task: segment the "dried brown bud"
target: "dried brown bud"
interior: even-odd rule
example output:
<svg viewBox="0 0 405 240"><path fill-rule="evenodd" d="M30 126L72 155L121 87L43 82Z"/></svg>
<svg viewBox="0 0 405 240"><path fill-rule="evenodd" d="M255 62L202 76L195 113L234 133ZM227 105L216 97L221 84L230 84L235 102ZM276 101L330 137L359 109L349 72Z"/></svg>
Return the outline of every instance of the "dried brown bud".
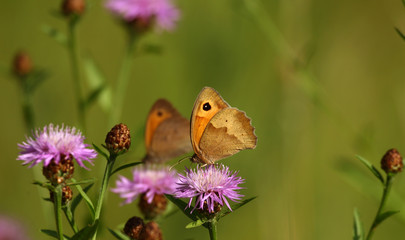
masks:
<svg viewBox="0 0 405 240"><path fill-rule="evenodd" d="M19 51L14 58L13 63L13 69L14 73L18 76L25 76L29 74L32 70L32 63L31 59L28 54L22 51Z"/></svg>
<svg viewBox="0 0 405 240"><path fill-rule="evenodd" d="M62 4L62 11L65 16L69 16L73 14L80 15L82 15L85 9L85 0L64 0Z"/></svg>
<svg viewBox="0 0 405 240"><path fill-rule="evenodd" d="M132 239L138 239L140 235L142 230L144 227L144 223L142 219L138 217L134 216L127 221L124 228L124 233Z"/></svg>
<svg viewBox="0 0 405 240"><path fill-rule="evenodd" d="M162 194L155 194L153 199L151 203L148 203L147 200L146 194L142 194L140 198L139 205L140 210L144 215L146 220L147 219L153 219L158 216L162 214L166 209L167 204L167 200L165 196Z"/></svg>
<svg viewBox="0 0 405 240"><path fill-rule="evenodd" d="M402 157L399 152L395 149L389 149L383 157L381 161L381 168L387 173L398 173L398 172L402 171L403 165L403 161Z"/></svg>
<svg viewBox="0 0 405 240"><path fill-rule="evenodd" d="M159 225L155 222L151 221L145 225L139 237L139 240L161 240L163 239L161 229L160 231Z"/></svg>
<svg viewBox="0 0 405 240"><path fill-rule="evenodd" d="M128 127L124 124L121 123L114 126L107 135L105 141L106 146L109 151L116 154L123 151L128 151L129 148L131 144L130 131Z"/></svg>
<svg viewBox="0 0 405 240"><path fill-rule="evenodd" d="M54 159L53 159L48 165L43 167L43 174L52 184L57 185L64 183L66 180L71 178L74 172L74 162L71 158L67 159L65 159L62 155L62 157L57 165Z"/></svg>
<svg viewBox="0 0 405 240"><path fill-rule="evenodd" d="M68 186L64 186L62 189L62 204L66 204L67 203L71 200L72 200L73 196L73 193L70 187ZM54 192L50 191L50 198L53 203L54 201Z"/></svg>

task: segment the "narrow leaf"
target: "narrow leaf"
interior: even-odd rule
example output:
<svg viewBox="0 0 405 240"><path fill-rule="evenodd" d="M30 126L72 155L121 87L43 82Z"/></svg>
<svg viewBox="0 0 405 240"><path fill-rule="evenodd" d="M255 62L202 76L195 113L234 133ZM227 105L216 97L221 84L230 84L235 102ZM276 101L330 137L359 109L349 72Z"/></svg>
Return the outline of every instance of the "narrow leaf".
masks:
<svg viewBox="0 0 405 240"><path fill-rule="evenodd" d="M92 202L88 196L84 191L80 185L75 185L76 188L79 192L82 197L85 201L89 209L92 216L92 219L94 219L95 215L95 210L94 206ZM71 178L72 182L75 182L75 179Z"/></svg>
<svg viewBox="0 0 405 240"><path fill-rule="evenodd" d="M141 162L134 162L132 163L126 164L117 168L114 170L112 172L110 176L111 176L117 172L127 168L135 166L140 164L144 164Z"/></svg>
<svg viewBox="0 0 405 240"><path fill-rule="evenodd" d="M117 239L122 240L131 240L128 236L124 234L120 231L116 230L108 229L111 234Z"/></svg>
<svg viewBox="0 0 405 240"><path fill-rule="evenodd" d="M400 212L401 211L388 211L386 212L385 212L379 215L375 222L375 226L377 226L383 222L383 221L392 216Z"/></svg>
<svg viewBox="0 0 405 240"><path fill-rule="evenodd" d="M45 229L41 229L40 231L45 234L56 239L59 239L58 236L57 232L53 230ZM64 235L64 239L66 240L70 240L70 238L68 236Z"/></svg>
<svg viewBox="0 0 405 240"><path fill-rule="evenodd" d="M108 162L109 159L109 156L96 145L94 144L92 144L94 149L100 154L104 156Z"/></svg>
<svg viewBox="0 0 405 240"><path fill-rule="evenodd" d="M191 220L196 221L201 218L197 213L197 211L193 211L193 213L189 213L191 212L191 209L188 208L188 204L182 200L174 197L175 196L169 195L165 195L167 198L169 200L175 204L183 213L191 219Z"/></svg>
<svg viewBox="0 0 405 240"><path fill-rule="evenodd" d="M74 198L71 204L71 209L73 213L74 213L74 212L76 208L79 204L83 198L80 194ZM84 188L83 190L86 194L89 191L94 184L93 183L89 185Z"/></svg>
<svg viewBox="0 0 405 240"><path fill-rule="evenodd" d="M93 184L95 181L95 179L93 178L84 180L80 181L76 181L71 183L66 184L66 185L71 186L80 185L89 184Z"/></svg>
<svg viewBox="0 0 405 240"><path fill-rule="evenodd" d="M105 89L106 85L100 85L100 86L92 91L87 98L84 103L84 108L88 108L89 107L95 102L103 91Z"/></svg>
<svg viewBox="0 0 405 240"><path fill-rule="evenodd" d="M148 54L154 54L159 55L163 53L163 49L162 46L155 44L145 44L143 47L143 51Z"/></svg>
<svg viewBox="0 0 405 240"><path fill-rule="evenodd" d="M355 156L371 171L378 179L379 179L382 184L384 184L384 179L382 175L378 170L378 169L374 167L371 163L362 157L358 155Z"/></svg>
<svg viewBox="0 0 405 240"><path fill-rule="evenodd" d="M240 203L232 205L232 207L231 205L232 211L229 209L224 207L221 211L217 216L217 220L218 220L227 215L233 211L235 211L241 207L245 205L253 200L257 198L257 196L253 197L252 197L245 200Z"/></svg>
<svg viewBox="0 0 405 240"><path fill-rule="evenodd" d="M191 222L188 224L187 224L185 228L189 229L192 228L198 227L202 225L208 221L209 220L203 221L205 220L198 219L198 220Z"/></svg>
<svg viewBox="0 0 405 240"><path fill-rule="evenodd" d="M405 36L399 29L395 27L395 29L398 35L404 40L405 40Z"/></svg>
<svg viewBox="0 0 405 240"><path fill-rule="evenodd" d="M353 232L353 240L363 240L364 238L364 232L362 223L357 209L356 207L354 210L354 215Z"/></svg>
<svg viewBox="0 0 405 240"><path fill-rule="evenodd" d="M97 229L98 225L98 220L94 225L86 226L86 227L82 229L71 238L71 240L88 240L92 238Z"/></svg>
<svg viewBox="0 0 405 240"><path fill-rule="evenodd" d="M89 104L95 100L97 100L103 111L108 112L110 111L111 107L112 98L111 94L111 90L108 86L105 78L100 69L95 62L91 57L86 57L83 62L84 68L86 75L86 79L91 89L93 89L90 95L87 100Z"/></svg>
<svg viewBox="0 0 405 240"><path fill-rule="evenodd" d="M57 42L61 44L62 45L66 46L67 44L67 39L66 35L61 32L57 29L48 25L43 25L41 28L42 31Z"/></svg>

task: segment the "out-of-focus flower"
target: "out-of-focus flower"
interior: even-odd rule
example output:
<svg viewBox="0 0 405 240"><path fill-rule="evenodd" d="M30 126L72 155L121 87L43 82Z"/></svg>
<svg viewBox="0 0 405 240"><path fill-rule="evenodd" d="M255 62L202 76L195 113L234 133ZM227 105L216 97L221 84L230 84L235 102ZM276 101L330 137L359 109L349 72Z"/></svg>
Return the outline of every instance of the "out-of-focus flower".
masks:
<svg viewBox="0 0 405 240"><path fill-rule="evenodd" d="M125 198L126 199L124 203L127 204L132 202L140 195L144 193L148 203L150 204L154 198L155 194L173 194L176 188L176 182L177 180L175 171L171 171L166 167L161 167L153 165L145 165L143 166L134 168L133 172L133 176L132 180L126 178L120 175L116 183L116 188L112 189L113 192L119 194L121 198Z"/></svg>
<svg viewBox="0 0 405 240"><path fill-rule="evenodd" d="M127 221L124 228L124 233L132 239L138 239L144 227L144 223L142 219L138 217L134 216Z"/></svg>
<svg viewBox="0 0 405 240"><path fill-rule="evenodd" d="M179 182L175 194L177 198L190 198L188 205L190 207L194 197L196 198L195 205L191 212L197 209L205 210L210 213L214 213L218 204L222 206L226 204L230 210L232 210L228 202L227 198L235 202L239 201L244 196L235 191L242 188L237 185L244 183L244 179L236 176L238 172L231 172L228 167L221 165L210 165L202 168L198 166L195 170L187 169L186 168L185 175L179 174Z"/></svg>
<svg viewBox="0 0 405 240"><path fill-rule="evenodd" d="M142 230L139 237L139 240L163 240L162 233L159 226L156 222L153 221L146 223Z"/></svg>
<svg viewBox="0 0 405 240"><path fill-rule="evenodd" d="M19 222L9 218L10 217L0 215L0 240L27 240L29 239L26 234L24 229Z"/></svg>
<svg viewBox="0 0 405 240"><path fill-rule="evenodd" d="M134 22L137 24L139 22L143 24L152 22L155 21L159 28L166 30L171 30L175 27L175 23L179 17L179 10L172 4L170 0L108 0L106 3L106 7L114 14L122 18L128 22Z"/></svg>
<svg viewBox="0 0 405 240"><path fill-rule="evenodd" d="M13 62L13 72L18 76L25 76L29 74L32 70L33 69L31 57L25 52L23 51L19 51L15 56Z"/></svg>
<svg viewBox="0 0 405 240"><path fill-rule="evenodd" d="M77 130L75 128L54 126L53 124L44 127L42 131L38 130L35 133L33 138L27 137L26 141L18 145L21 151L17 159L23 161L23 165L30 164L30 167L42 162L45 167L53 160L57 165L61 159L75 159L80 166L87 169L83 162L83 160L93 164L92 159L96 157L97 153L93 149L89 149L87 144L84 144L84 136Z"/></svg>
<svg viewBox="0 0 405 240"><path fill-rule="evenodd" d="M65 16L69 16L73 14L82 15L85 10L86 5L86 1L84 0L64 0L61 7L62 9L62 11Z"/></svg>

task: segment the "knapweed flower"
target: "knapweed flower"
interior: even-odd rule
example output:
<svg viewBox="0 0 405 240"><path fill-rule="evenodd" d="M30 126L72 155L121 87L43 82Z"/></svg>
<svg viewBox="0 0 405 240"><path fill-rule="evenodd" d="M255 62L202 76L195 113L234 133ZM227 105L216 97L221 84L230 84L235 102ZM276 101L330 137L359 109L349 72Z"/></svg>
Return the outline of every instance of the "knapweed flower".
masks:
<svg viewBox="0 0 405 240"><path fill-rule="evenodd" d="M4 216L0 215L0 240L4 239L23 240L27 240L29 239L20 223L6 216Z"/></svg>
<svg viewBox="0 0 405 240"><path fill-rule="evenodd" d="M185 175L179 174L179 180L177 189L175 193L177 198L190 198L188 205L190 209L193 198L196 197L195 205L191 212L192 212L196 209L206 210L210 213L215 212L215 206L218 204L222 206L226 204L230 210L232 210L228 202L227 198L235 202L239 201L244 196L235 191L242 188L237 185L244 183L244 179L236 176L238 172L231 172L228 167L221 165L211 165L204 167L197 166L196 170L186 169Z"/></svg>
<svg viewBox="0 0 405 240"><path fill-rule="evenodd" d="M50 124L44 127L42 131L38 130L35 133L33 138L27 136L27 141L17 145L22 150L17 159L23 161L23 165L30 164L30 167L42 162L45 167L49 165L51 161L55 161L57 165L61 159L75 159L80 166L87 169L82 161L86 161L92 164L92 159L96 157L97 153L92 149L86 148L90 145L84 144L84 136L82 136L81 132L73 128L61 126L61 127Z"/></svg>
<svg viewBox="0 0 405 240"><path fill-rule="evenodd" d="M156 21L159 28L166 30L171 30L175 27L175 23L179 17L179 10L173 6L170 0L108 0L106 3L106 7L114 14L122 18L128 22L138 21L145 22L151 22L152 20Z"/></svg>
<svg viewBox="0 0 405 240"><path fill-rule="evenodd" d="M175 171L171 171L166 167L160 167L152 165L146 165L134 168L133 172L133 176L132 180L126 178L120 175L116 183L116 188L112 189L111 191L120 195L120 197L126 199L124 203L127 204L133 202L139 195L144 194L149 204L153 201L155 195L169 194L173 194L176 188L176 182L177 180Z"/></svg>

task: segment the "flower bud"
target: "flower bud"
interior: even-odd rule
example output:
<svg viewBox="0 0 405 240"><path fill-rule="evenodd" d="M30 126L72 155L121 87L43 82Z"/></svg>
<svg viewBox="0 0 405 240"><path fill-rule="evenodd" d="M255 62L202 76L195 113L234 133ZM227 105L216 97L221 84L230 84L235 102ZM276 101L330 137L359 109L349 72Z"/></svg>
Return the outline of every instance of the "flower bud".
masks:
<svg viewBox="0 0 405 240"><path fill-rule="evenodd" d="M128 127L124 124L121 123L114 126L107 135L105 140L106 148L112 153L119 154L117 153L129 151L128 150L131 144L130 131Z"/></svg>
<svg viewBox="0 0 405 240"><path fill-rule="evenodd" d="M214 202L213 208L215 208L211 212L206 201L204 201L203 208L204 209L197 209L199 213L207 218L211 219L211 218L215 217L216 214L221 211L222 207L218 202Z"/></svg>
<svg viewBox="0 0 405 240"><path fill-rule="evenodd" d="M62 11L65 16L69 16L73 14L80 15L82 15L85 9L85 0L64 0L62 4Z"/></svg>
<svg viewBox="0 0 405 240"><path fill-rule="evenodd" d="M383 157L381 161L381 168L387 173L397 173L401 171L403 167L403 161L402 157L399 152L395 149L389 149Z"/></svg>
<svg viewBox="0 0 405 240"><path fill-rule="evenodd" d="M46 166L43 167L43 175L54 185L58 185L63 183L68 179L69 179L73 176L74 170L74 163L72 159L71 158L67 159L65 159L62 155L62 157L57 165L56 161L54 159Z"/></svg>
<svg viewBox="0 0 405 240"><path fill-rule="evenodd" d="M151 221L145 225L139 237L139 240L162 240L162 233L160 229L158 224L155 222Z"/></svg>
<svg viewBox="0 0 405 240"><path fill-rule="evenodd" d="M31 59L28 54L22 51L19 51L15 56L13 62L13 72L18 76L25 76L29 74L32 70L32 63Z"/></svg>
<svg viewBox="0 0 405 240"><path fill-rule="evenodd" d="M144 223L142 219L138 217L134 216L127 221L124 228L124 233L132 239L138 239L140 235L142 230L144 227Z"/></svg>
<svg viewBox="0 0 405 240"><path fill-rule="evenodd" d="M158 216L162 214L166 209L167 204L167 200L166 197L162 194L155 194L153 199L151 203L148 203L148 199L145 194L140 195L140 200L138 205L140 209L140 210L144 215L146 220L147 219L153 219Z"/></svg>
<svg viewBox="0 0 405 240"><path fill-rule="evenodd" d="M62 204L66 204L67 203L71 200L72 200L73 196L73 193L70 187L68 186L64 186L62 189ZM50 191L50 199L53 203L54 201L54 192Z"/></svg>

